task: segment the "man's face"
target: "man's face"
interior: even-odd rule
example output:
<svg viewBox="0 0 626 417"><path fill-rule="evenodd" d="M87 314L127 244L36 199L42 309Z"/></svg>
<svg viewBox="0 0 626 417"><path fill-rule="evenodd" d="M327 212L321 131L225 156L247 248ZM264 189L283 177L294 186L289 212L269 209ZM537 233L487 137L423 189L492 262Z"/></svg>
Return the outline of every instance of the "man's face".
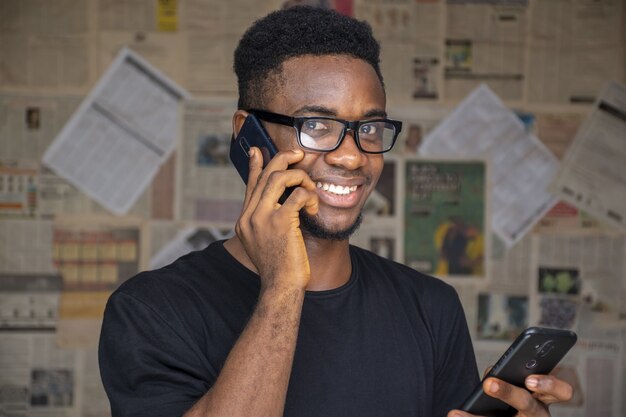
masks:
<svg viewBox="0 0 626 417"><path fill-rule="evenodd" d="M351 121L368 119L385 116L385 93L373 67L363 60L342 56L300 56L285 61L273 96L266 98L266 110L292 116L331 116ZM379 154L366 154L359 151L351 130L344 139L340 147L331 152L318 152L306 150L304 159L292 167L305 170L316 184L320 210L316 216L303 220L303 231L318 237L330 237L344 240L360 219L360 214L367 198L374 188L383 168L383 157ZM272 123L265 123L266 128L280 151L298 148L295 129Z"/></svg>

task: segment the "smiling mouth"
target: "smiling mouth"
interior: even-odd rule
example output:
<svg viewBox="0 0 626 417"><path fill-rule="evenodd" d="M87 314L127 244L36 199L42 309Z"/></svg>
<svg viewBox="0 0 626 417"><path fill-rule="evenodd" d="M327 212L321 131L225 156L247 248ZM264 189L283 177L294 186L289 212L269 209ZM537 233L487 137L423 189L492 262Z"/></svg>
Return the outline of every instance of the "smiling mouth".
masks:
<svg viewBox="0 0 626 417"><path fill-rule="evenodd" d="M316 183L317 188L334 194L341 195L347 195L357 190L358 186L357 185L349 186L344 186L336 184L321 182Z"/></svg>

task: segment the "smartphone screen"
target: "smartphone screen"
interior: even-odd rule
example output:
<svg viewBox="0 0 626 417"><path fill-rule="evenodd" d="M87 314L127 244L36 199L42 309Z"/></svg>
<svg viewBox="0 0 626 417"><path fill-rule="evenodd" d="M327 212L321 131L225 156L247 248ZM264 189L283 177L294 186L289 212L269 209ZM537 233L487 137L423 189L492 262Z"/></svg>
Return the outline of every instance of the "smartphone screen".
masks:
<svg viewBox="0 0 626 417"><path fill-rule="evenodd" d="M578 338L573 331L536 327L532 327L525 330L512 344L487 374L462 406L461 410L488 417L514 416L517 410L507 404L484 393L482 389L482 382L489 377L496 377L519 387L525 387L525 378L532 374L549 374L575 343Z"/></svg>

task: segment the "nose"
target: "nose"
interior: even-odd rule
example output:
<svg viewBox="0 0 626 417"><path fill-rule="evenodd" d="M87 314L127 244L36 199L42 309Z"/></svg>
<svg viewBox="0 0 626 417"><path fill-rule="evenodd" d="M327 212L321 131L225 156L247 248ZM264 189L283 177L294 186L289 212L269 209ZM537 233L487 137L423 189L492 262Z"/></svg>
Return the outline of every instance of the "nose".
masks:
<svg viewBox="0 0 626 417"><path fill-rule="evenodd" d="M354 131L351 129L347 129L344 137L339 147L331 152L327 152L325 155L326 162L331 165L339 166L348 170L353 170L362 167L367 159L367 155L360 151L357 145Z"/></svg>

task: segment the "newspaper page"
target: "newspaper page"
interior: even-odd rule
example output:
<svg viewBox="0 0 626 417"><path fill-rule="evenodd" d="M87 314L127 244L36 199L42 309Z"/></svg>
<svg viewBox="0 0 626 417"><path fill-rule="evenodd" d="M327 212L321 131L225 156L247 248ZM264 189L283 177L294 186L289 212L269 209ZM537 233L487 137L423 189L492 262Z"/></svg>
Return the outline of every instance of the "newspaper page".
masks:
<svg viewBox="0 0 626 417"><path fill-rule="evenodd" d="M34 218L37 213L37 185L38 163L35 161L22 160L14 161L0 160L0 219L9 218Z"/></svg>
<svg viewBox="0 0 626 417"><path fill-rule="evenodd" d="M496 234L510 247L528 232L533 225L553 206L557 199L546 190L558 167L558 161L533 134L526 131L523 124L515 114L509 110L489 88L484 84L477 88L435 129L424 140L419 150L420 155L429 157L452 158L484 158L489 162L490 172L491 199L490 206L492 215L491 226Z"/></svg>
<svg viewBox="0 0 626 417"><path fill-rule="evenodd" d="M483 278L485 274L486 190L486 169L484 161L407 160L404 175L405 184L404 223L404 263L422 272L442 277L471 278Z"/></svg>
<svg viewBox="0 0 626 417"><path fill-rule="evenodd" d="M626 85L613 82L606 85L593 109L579 130L572 144L565 155L563 162L551 186L552 190L562 198L604 222L622 229L626 229L626 155Z"/></svg>
<svg viewBox="0 0 626 417"><path fill-rule="evenodd" d="M355 0L355 16L359 19L366 20L372 27L375 37L381 44L381 69L384 75L387 95L390 100L396 102L413 102L417 100L433 100L439 98L441 89L440 68L441 44L440 40L443 36L444 20L444 0Z"/></svg>
<svg viewBox="0 0 626 417"><path fill-rule="evenodd" d="M534 112L535 122L535 132L537 136L544 144L558 159L562 160L563 156L570 145L573 141L576 134L584 119L584 113L578 113Z"/></svg>
<svg viewBox="0 0 626 417"><path fill-rule="evenodd" d="M186 85L193 94L209 94L225 96L232 96L237 94L237 82L232 68L233 60L233 52L245 30L255 21L271 11L279 8L283 1L275 0L252 3L247 0L232 0L225 2L218 2L211 0L191 0L185 2L184 9L181 10L181 28L186 30L187 42Z"/></svg>
<svg viewBox="0 0 626 417"><path fill-rule="evenodd" d="M160 165L166 161L174 149L177 137L179 105L187 93L168 79L136 54L128 49L123 49L88 97L83 102L46 152L43 159L44 163L115 214L125 214L153 179Z"/></svg>
<svg viewBox="0 0 626 417"><path fill-rule="evenodd" d="M110 417L111 414L109 401L103 386L100 373L98 358L98 348L86 349L81 351L82 357L82 377L79 394L82 399L80 417Z"/></svg>
<svg viewBox="0 0 626 417"><path fill-rule="evenodd" d="M475 340L503 340L511 342L528 326L529 320L528 308L529 300L526 294L522 295L508 292L490 291L481 291L478 295L477 325L475 335Z"/></svg>
<svg viewBox="0 0 626 417"><path fill-rule="evenodd" d="M528 234L518 241L514 246L507 248L506 244L494 234L491 237L491 246L490 261L488 269L489 287L490 290L512 293L513 294L527 294L529 290L528 286L528 282L531 276L532 244L532 235Z"/></svg>
<svg viewBox="0 0 626 417"><path fill-rule="evenodd" d="M615 232L611 233L594 230L580 230L535 234L533 243L532 276L530 281L531 309L531 321L543 326L570 329L575 329L582 320L604 326L614 326L626 323L626 235Z"/></svg>
<svg viewBox="0 0 626 417"><path fill-rule="evenodd" d="M189 226L181 231L155 254L150 258L150 269L156 269L168 265L182 256L194 251L198 251L204 249L210 244L225 237L221 233L216 227L207 227Z"/></svg>
<svg viewBox="0 0 626 417"><path fill-rule="evenodd" d="M229 157L230 144L232 136L232 116L237 107L234 99L214 99L210 100L187 100L184 105L183 128L183 141L179 154L178 169L180 170L178 186L178 205L179 215L182 220L200 221L218 223L230 222L234 224L240 213L245 193L245 185L231 163Z"/></svg>
<svg viewBox="0 0 626 417"><path fill-rule="evenodd" d="M98 41L97 68L99 73L103 73L121 49L127 47L142 57L168 77L181 85L185 82L186 44L184 33L145 32L134 30L102 30L97 33Z"/></svg>
<svg viewBox="0 0 626 417"><path fill-rule="evenodd" d="M385 155L385 160L382 172L375 189L370 195L363 209L363 221L359 229L350 240L351 244L367 249L383 257L400 262L402 261L402 241L397 237L402 236L401 229L401 213L399 189L400 184L399 177L403 160L390 155Z"/></svg>
<svg viewBox="0 0 626 417"><path fill-rule="evenodd" d="M157 2L153 2L140 0L109 0L102 2L98 2L98 8L97 12L98 20L98 27L102 30L154 31L157 27L156 9L158 8Z"/></svg>
<svg viewBox="0 0 626 417"><path fill-rule="evenodd" d="M44 274L0 273L0 331L18 331L55 330L58 316L59 298L62 288L62 277L57 274Z"/></svg>
<svg viewBox="0 0 626 417"><path fill-rule="evenodd" d="M445 61L444 65L445 95L446 99L462 99L481 83L485 83L501 97L505 100L514 101L521 101L523 97L528 0L447 0L447 28L445 36Z"/></svg>
<svg viewBox="0 0 626 417"><path fill-rule="evenodd" d="M53 262L63 278L63 292L61 296L57 340L60 345L76 347L93 346L98 340L99 325L106 302L111 292L123 282L145 268L147 264L146 242L142 232L144 228L142 220L131 217L90 216L60 216L55 219L53 245Z"/></svg>
<svg viewBox="0 0 626 417"><path fill-rule="evenodd" d="M390 152L393 155L417 155L420 146L425 136L431 132L451 111L451 107L439 105L435 103L424 104L420 103L416 103L412 105L398 105L388 106L388 113L390 118L403 121L403 128L394 146Z"/></svg>
<svg viewBox="0 0 626 417"><path fill-rule="evenodd" d="M81 396L77 395L81 386L82 362L80 352L73 350L59 348L56 344L54 333L47 330L31 332L8 331L0 328L0 414L8 416L23 417L79 417Z"/></svg>
<svg viewBox="0 0 626 417"><path fill-rule="evenodd" d="M559 201L546 213L536 225L534 230L539 232L548 231L552 229L600 229L609 230L610 228L607 224L602 222L591 216L586 212L564 201Z"/></svg>
<svg viewBox="0 0 626 417"><path fill-rule="evenodd" d="M0 57L0 90L28 90L83 93L92 81L89 50L90 32L88 11L90 3L80 0L69 0L61 2L46 2L45 6L36 1L0 1L0 38L2 38L2 53Z"/></svg>
<svg viewBox="0 0 626 417"><path fill-rule="evenodd" d="M624 344L618 340L579 338L576 344L553 373L570 384L574 387L574 397L568 402L551 406L550 410L553 417L581 417L594 416L619 417L623 416L622 411L623 384L621 375Z"/></svg>
<svg viewBox="0 0 626 417"><path fill-rule="evenodd" d="M82 98L78 96L44 95L0 93L0 155L3 159L16 160L22 159L39 160L47 148L79 105Z"/></svg>
<svg viewBox="0 0 626 417"><path fill-rule="evenodd" d="M53 262L52 250L53 234L53 222L48 220L4 219L0 223L0 269L0 273L48 273L52 274L56 272Z"/></svg>
<svg viewBox="0 0 626 417"><path fill-rule="evenodd" d="M593 103L598 92L606 81L623 79L624 71L624 28L623 20L624 2L619 0L585 1L563 0L535 1L531 3L528 55L527 101L533 103L555 103L568 104Z"/></svg>
<svg viewBox="0 0 626 417"><path fill-rule="evenodd" d="M400 234L400 228L399 221L395 218L370 217L364 218L359 230L351 237L350 242L352 244L371 251L382 257L399 262L401 261L401 243L398 238Z"/></svg>

